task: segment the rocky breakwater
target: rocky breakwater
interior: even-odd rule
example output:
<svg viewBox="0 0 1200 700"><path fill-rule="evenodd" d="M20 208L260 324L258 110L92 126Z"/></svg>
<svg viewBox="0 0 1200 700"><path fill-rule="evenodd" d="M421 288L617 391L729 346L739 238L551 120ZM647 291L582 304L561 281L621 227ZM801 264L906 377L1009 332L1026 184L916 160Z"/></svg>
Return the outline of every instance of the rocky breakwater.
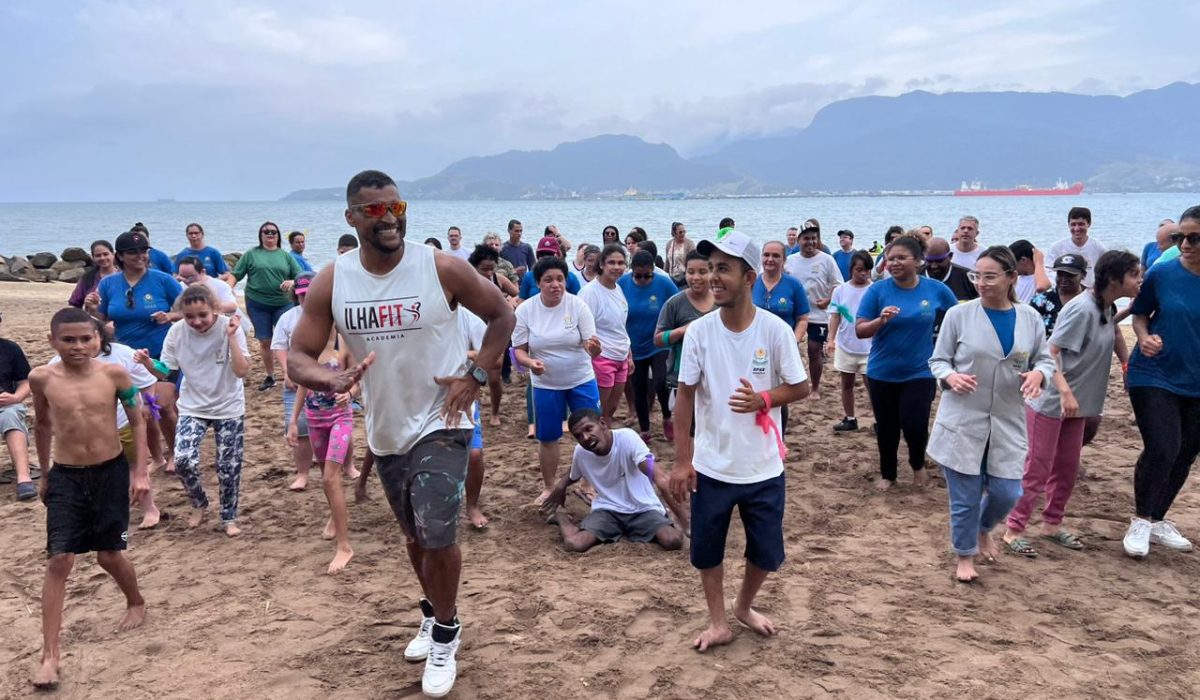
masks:
<svg viewBox="0 0 1200 700"><path fill-rule="evenodd" d="M41 252L26 256L0 257L0 282L62 282L74 284L91 269L93 262L87 251L78 247L68 247L59 255L49 252ZM231 269L235 266L242 253L228 253L223 256Z"/></svg>

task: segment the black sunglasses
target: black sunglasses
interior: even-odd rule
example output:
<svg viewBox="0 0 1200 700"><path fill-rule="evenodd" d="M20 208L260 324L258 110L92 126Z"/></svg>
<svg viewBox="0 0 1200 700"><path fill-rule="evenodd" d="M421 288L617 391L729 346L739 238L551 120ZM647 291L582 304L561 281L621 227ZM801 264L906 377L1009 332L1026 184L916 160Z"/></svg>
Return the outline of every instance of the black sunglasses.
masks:
<svg viewBox="0 0 1200 700"><path fill-rule="evenodd" d="M1173 233L1171 236L1171 241L1176 245L1178 245L1185 241L1191 246L1195 246L1200 245L1200 233L1191 233L1187 234L1177 233Z"/></svg>
<svg viewBox="0 0 1200 700"><path fill-rule="evenodd" d="M126 308L130 309L134 309L134 291L132 287L131 287L126 290L125 294L125 298Z"/></svg>

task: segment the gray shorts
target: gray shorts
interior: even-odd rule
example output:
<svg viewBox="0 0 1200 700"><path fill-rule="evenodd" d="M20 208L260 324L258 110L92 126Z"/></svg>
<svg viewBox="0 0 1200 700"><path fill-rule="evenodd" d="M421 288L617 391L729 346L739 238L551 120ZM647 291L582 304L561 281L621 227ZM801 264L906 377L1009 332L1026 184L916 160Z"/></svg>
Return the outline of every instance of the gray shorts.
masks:
<svg viewBox="0 0 1200 700"><path fill-rule="evenodd" d="M623 537L631 542L645 543L654 541L659 530L664 526L674 524L664 514L654 510L631 514L627 514L606 510L592 510L579 525L581 529L591 533L603 542L614 542Z"/></svg>
<svg viewBox="0 0 1200 700"><path fill-rule="evenodd" d="M440 430L429 434L417 442L406 455L376 455L376 465L386 496L396 518L408 536L424 549L439 549L455 544L464 489L472 430Z"/></svg>
<svg viewBox="0 0 1200 700"><path fill-rule="evenodd" d="M19 403L0 408L0 435L5 435L9 432L17 430L28 436L28 428L25 420L26 412L26 408L24 404Z"/></svg>

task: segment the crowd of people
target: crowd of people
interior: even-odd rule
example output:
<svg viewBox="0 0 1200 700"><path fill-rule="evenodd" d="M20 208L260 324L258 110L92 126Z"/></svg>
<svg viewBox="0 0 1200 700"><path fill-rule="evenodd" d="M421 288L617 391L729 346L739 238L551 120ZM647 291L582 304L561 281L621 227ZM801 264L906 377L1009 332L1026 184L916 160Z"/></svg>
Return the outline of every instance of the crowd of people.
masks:
<svg viewBox="0 0 1200 700"><path fill-rule="evenodd" d="M257 243L230 267L196 222L185 227L186 246L173 259L152 247L144 225L91 245L92 267L50 323L54 362L32 369L18 344L0 339L0 424L15 470L17 499L46 502L48 567L44 593L44 650L35 685L57 684L63 592L75 555L93 551L127 598L122 630L140 625L146 611L126 549L130 503L143 509L143 529L159 522L148 475L159 468L178 475L193 509L187 525L198 528L210 507L200 472L200 445L210 427L215 435L220 531L236 538L252 331L265 377L252 395L266 396L282 380L279 439L291 455L293 492L306 490L314 467L322 476L335 574L353 560L342 478L362 497L374 470L402 531L420 588L421 626L403 655L424 663L423 692L439 698L453 687L461 628L456 601L463 558L456 541L460 518L482 529L484 422L500 426L502 400L521 375L529 439L536 440L542 491L533 499L572 553L624 538L688 551L699 576L710 623L693 642L699 651L733 640L724 594L724 546L736 507L746 532L745 569L732 612L736 621L765 636L777 630L753 605L765 579L783 565L788 423L800 424L806 398L817 396L827 360L838 376L843 419L825 429L844 434L861 429L854 388L861 375L869 396L882 492L898 482L901 438L916 485L927 485L934 465L945 479L956 581L977 581L976 561L1008 553L1035 558L1041 542L1079 551L1088 544L1062 524L1084 446L1098 431L1113 357L1117 359L1144 444L1133 483L1135 509L1122 546L1131 557L1148 556L1152 544L1186 552L1193 546L1166 517L1200 449L1200 373L1191 359L1200 342L1200 206L1164 222L1140 256L1106 247L1089 235L1091 212L1078 206L1067 213L1069 235L1044 254L1026 240L984 247L977 218L963 216L948 241L926 226L889 228L881 251L856 250L853 231L841 229L831 253L815 218L760 246L727 219L698 241L675 221L662 254L643 228L604 227L598 242L574 245L553 225L531 246L518 219L471 247L457 226L421 245L406 241L407 205L386 173L364 170L348 183L346 218L355 234L341 237L335 261L316 271L305 257L305 234L264 222ZM561 509L573 485L591 507L578 524ZM361 411L368 443L360 469L355 466L354 423ZM25 401L32 396L38 468L30 465ZM564 432L577 443L567 471L559 462ZM1128 315L1137 341L1130 352L1118 325ZM1043 496L1039 545L1027 532ZM652 446L661 441L674 455L657 463Z"/></svg>

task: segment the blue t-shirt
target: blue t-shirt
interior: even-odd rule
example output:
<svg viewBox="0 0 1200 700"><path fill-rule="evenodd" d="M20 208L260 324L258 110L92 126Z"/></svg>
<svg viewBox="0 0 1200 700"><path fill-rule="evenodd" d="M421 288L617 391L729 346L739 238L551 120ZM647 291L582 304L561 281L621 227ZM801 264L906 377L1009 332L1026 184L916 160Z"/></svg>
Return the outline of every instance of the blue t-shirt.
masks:
<svg viewBox="0 0 1200 700"><path fill-rule="evenodd" d="M151 247L149 250L149 268L156 270L172 275L175 271L175 267L170 257L165 253L155 248Z"/></svg>
<svg viewBox="0 0 1200 700"><path fill-rule="evenodd" d="M289 251L303 272L314 272L313 268L303 255L295 251Z"/></svg>
<svg viewBox="0 0 1200 700"><path fill-rule="evenodd" d="M1141 263L1145 269L1149 269L1162 254L1158 247L1157 241L1151 241L1144 246L1141 256Z"/></svg>
<svg viewBox="0 0 1200 700"><path fill-rule="evenodd" d="M530 298L540 293L540 289L534 279L532 270L528 270L521 279L521 283L519 289L519 296L522 300ZM566 290L568 294L577 295L581 289L580 283L576 276L568 273L566 277Z"/></svg>
<svg viewBox="0 0 1200 700"><path fill-rule="evenodd" d="M1136 344L1131 356L1127 376L1127 385L1160 388L1182 396L1200 398L1200 365L1195 360L1200 351L1200 309L1195 300L1200 299L1200 276L1188 271L1177 259L1151 267L1132 306L1132 314L1149 316L1149 332L1162 338L1163 348L1153 357L1145 357Z"/></svg>
<svg viewBox="0 0 1200 700"><path fill-rule="evenodd" d="M837 264L844 280L848 281L851 276L851 261L854 251L844 251L840 249L831 254Z"/></svg>
<svg viewBox="0 0 1200 700"><path fill-rule="evenodd" d="M644 286L639 286L633 279L631 273L627 273L618 279L618 285L624 293L628 306L626 330L630 339L632 356L635 361L646 359L660 353L667 352L669 348L654 347L654 335L661 309L670 298L678 293L678 288L668 275L656 269L652 280Z"/></svg>
<svg viewBox="0 0 1200 700"><path fill-rule="evenodd" d="M801 249L798 243L791 247L786 248L785 257L794 254L799 253Z"/></svg>
<svg viewBox="0 0 1200 700"><path fill-rule="evenodd" d="M1014 342L1016 314L1016 309L998 310L982 307L997 335L1001 345L1003 355L1006 356L1011 352Z"/></svg>
<svg viewBox="0 0 1200 700"><path fill-rule="evenodd" d="M175 256L175 262L174 271L178 271L178 267L181 260L187 257L196 257L200 260L209 276L217 277L229 271L227 264L219 251L211 246L206 246L199 250L188 247Z"/></svg>
<svg viewBox="0 0 1200 700"><path fill-rule="evenodd" d="M945 311L958 304L954 294L944 283L920 275L916 288L903 289L891 278L876 282L868 288L859 306L856 319L872 320L879 317L884 306L896 306L901 310L873 336L867 371L868 378L891 382L901 382L932 377L928 362L933 352L933 331L939 311Z"/></svg>
<svg viewBox="0 0 1200 700"><path fill-rule="evenodd" d="M146 348L155 360L160 356L163 342L170 327L169 323L159 324L150 317L158 311L169 312L182 290L181 286L171 275L150 268L132 289L132 294L128 294L130 287L123 273L113 274L102 279L98 288L100 299L99 311L114 323L116 341L136 349Z"/></svg>
<svg viewBox="0 0 1200 700"><path fill-rule="evenodd" d="M752 289L752 296L754 305L770 312L784 321L789 327L794 329L800 317L808 314L811 310L807 294L803 284L795 277L784 272L780 280L773 289L768 292L762 276L758 277Z"/></svg>

